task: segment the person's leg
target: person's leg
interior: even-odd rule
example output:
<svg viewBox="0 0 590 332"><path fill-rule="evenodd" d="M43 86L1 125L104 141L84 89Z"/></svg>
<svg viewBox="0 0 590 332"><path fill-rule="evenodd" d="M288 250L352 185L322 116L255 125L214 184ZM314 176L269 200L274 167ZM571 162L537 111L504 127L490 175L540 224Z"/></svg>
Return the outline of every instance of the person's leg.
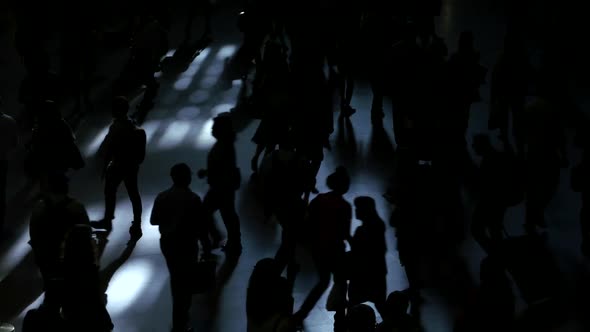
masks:
<svg viewBox="0 0 590 332"><path fill-rule="evenodd" d="M226 252L237 255L241 254L242 247L241 242L241 234L239 217L235 208L235 191L226 191L220 194L220 213L227 230L228 235L228 239L226 247Z"/></svg>
<svg viewBox="0 0 590 332"><path fill-rule="evenodd" d="M317 303L321 297L328 288L330 283L331 274L329 266L326 261L316 253L313 253L314 263L316 267L319 279L306 298L298 311L295 315L297 321L302 322L306 318Z"/></svg>
<svg viewBox="0 0 590 332"><path fill-rule="evenodd" d="M258 163L260 156L263 152L265 149L265 148L264 144L257 144L254 156L252 157L251 164L251 169L253 173L257 173L258 171Z"/></svg>
<svg viewBox="0 0 590 332"><path fill-rule="evenodd" d="M221 235L215 226L214 213L218 210L220 206L220 202L219 195L216 190L209 189L203 200L203 206L205 213L205 219L204 230L202 235L200 239L202 242L204 253L206 254L210 253L211 249L216 248L221 241ZM208 237L211 236L211 239Z"/></svg>
<svg viewBox="0 0 590 332"><path fill-rule="evenodd" d="M188 273L187 267L181 264L185 263L181 258L183 253L179 252L175 248L177 244L170 240L161 240L160 242L163 255L164 255L170 274L170 281L172 300L172 313L173 331L185 331L189 321L189 313L191 302L191 293L188 287L187 273Z"/></svg>
<svg viewBox="0 0 590 332"><path fill-rule="evenodd" d="M141 237L142 233L141 227L142 215L142 203L140 193L138 187L138 176L139 168L135 167L132 169L126 170L124 181L125 186L129 195L130 200L132 204L133 214L133 219L131 227L130 232L133 236L137 238Z"/></svg>
<svg viewBox="0 0 590 332"><path fill-rule="evenodd" d="M115 217L114 211L115 213L116 199L117 191L119 186L123 180L123 173L121 169L117 167L109 167L106 172L105 177L105 187L104 191L105 199L105 211L103 220L106 228L109 229L112 227L112 221Z"/></svg>
<svg viewBox="0 0 590 332"><path fill-rule="evenodd" d="M6 201L7 179L7 168L8 164L6 160L0 160L0 235L3 233L5 224L6 212Z"/></svg>

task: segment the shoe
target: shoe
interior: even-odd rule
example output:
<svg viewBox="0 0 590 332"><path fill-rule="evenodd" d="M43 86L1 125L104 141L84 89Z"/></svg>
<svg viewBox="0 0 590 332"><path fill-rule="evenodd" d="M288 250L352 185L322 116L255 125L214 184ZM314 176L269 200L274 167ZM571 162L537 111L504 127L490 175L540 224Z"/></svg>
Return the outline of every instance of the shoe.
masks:
<svg viewBox="0 0 590 332"><path fill-rule="evenodd" d="M101 219L103 220L96 221L92 221L90 222L90 226L95 229L103 229L109 232L112 231L112 220L106 219Z"/></svg>

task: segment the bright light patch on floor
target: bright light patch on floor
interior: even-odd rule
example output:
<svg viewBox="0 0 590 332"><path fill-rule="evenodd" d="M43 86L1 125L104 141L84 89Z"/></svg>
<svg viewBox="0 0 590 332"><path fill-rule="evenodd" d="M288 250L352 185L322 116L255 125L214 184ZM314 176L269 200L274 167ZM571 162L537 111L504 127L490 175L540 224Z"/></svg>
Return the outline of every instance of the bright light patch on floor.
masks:
<svg viewBox="0 0 590 332"><path fill-rule="evenodd" d="M194 119L198 117L200 113L200 109L198 107L194 106L185 106L187 107L182 107L177 113L176 115L178 119L183 120L190 120Z"/></svg>
<svg viewBox="0 0 590 332"><path fill-rule="evenodd" d="M146 134L146 143L149 143L160 126L162 121L158 120L153 120L151 121L145 122L142 126Z"/></svg>
<svg viewBox="0 0 590 332"><path fill-rule="evenodd" d="M193 79L192 77L181 77L173 85L175 90L179 91L183 91L187 89L190 85Z"/></svg>
<svg viewBox="0 0 590 332"><path fill-rule="evenodd" d="M86 156L91 156L95 154L97 152L105 138L107 134L109 129L109 125L102 129L94 138L90 143L86 149Z"/></svg>
<svg viewBox="0 0 590 332"><path fill-rule="evenodd" d="M204 103L209 99L211 94L208 91L200 89L192 93L189 97L190 102L196 104L200 104Z"/></svg>
<svg viewBox="0 0 590 332"><path fill-rule="evenodd" d="M134 305L138 300L143 299L144 291L149 285L154 273L154 266L147 259L134 259L125 263L115 274L111 280L107 292L108 300L107 309L111 315L116 316L125 313L126 310Z"/></svg>
<svg viewBox="0 0 590 332"><path fill-rule="evenodd" d="M218 60L219 59L225 59L232 56L236 50L236 46L234 45L224 45L224 46L220 48L216 56Z"/></svg>
<svg viewBox="0 0 590 332"><path fill-rule="evenodd" d="M12 271L22 260L31 250L31 248L28 242L30 239L28 230L28 226L27 228L23 230L21 235L18 239L12 246L3 256L0 262L0 281L4 280L5 277L9 275Z"/></svg>
<svg viewBox="0 0 590 332"><path fill-rule="evenodd" d="M175 121L170 123L163 135L160 139L158 143L158 147L164 149L168 149L173 148L179 145L184 139L189 132L191 128L191 123L188 121Z"/></svg>
<svg viewBox="0 0 590 332"><path fill-rule="evenodd" d="M213 124L213 119L208 119L202 127L201 131L197 138L196 145L197 149L207 149L211 147L215 142L215 138L212 136L211 132Z"/></svg>
<svg viewBox="0 0 590 332"><path fill-rule="evenodd" d="M199 85L200 88L208 90L214 87L217 82L218 78L218 77L209 76L205 76L201 81Z"/></svg>
<svg viewBox="0 0 590 332"><path fill-rule="evenodd" d="M230 112L233 107L234 109L234 105L228 103L224 103L216 106L211 110L212 116L214 117L222 113L226 112Z"/></svg>
<svg viewBox="0 0 590 332"><path fill-rule="evenodd" d="M208 56L210 52L210 49L204 49L191 63L188 67L181 75L181 77L191 77L191 78L195 76L201 67L201 66L204 61Z"/></svg>
<svg viewBox="0 0 590 332"><path fill-rule="evenodd" d="M219 77L223 71L224 69L224 64L221 62L217 62L207 67L207 69L205 73L208 76L215 76Z"/></svg>

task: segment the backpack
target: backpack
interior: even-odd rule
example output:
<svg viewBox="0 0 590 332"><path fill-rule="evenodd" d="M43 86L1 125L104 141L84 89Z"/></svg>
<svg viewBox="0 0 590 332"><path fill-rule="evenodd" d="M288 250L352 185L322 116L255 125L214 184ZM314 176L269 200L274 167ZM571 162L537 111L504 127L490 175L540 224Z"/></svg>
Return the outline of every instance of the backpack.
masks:
<svg viewBox="0 0 590 332"><path fill-rule="evenodd" d="M129 150L130 154L130 161L138 165L142 163L145 159L146 151L147 140L147 136L145 130L139 127L135 126L131 133Z"/></svg>

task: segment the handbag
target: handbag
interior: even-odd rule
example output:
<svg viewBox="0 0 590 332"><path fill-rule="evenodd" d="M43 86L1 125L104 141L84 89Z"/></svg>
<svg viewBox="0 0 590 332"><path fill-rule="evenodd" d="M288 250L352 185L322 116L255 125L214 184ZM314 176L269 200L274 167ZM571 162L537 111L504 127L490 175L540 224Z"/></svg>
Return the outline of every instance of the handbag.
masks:
<svg viewBox="0 0 590 332"><path fill-rule="evenodd" d="M194 263L192 274L193 274L193 294L199 294L204 293L215 288L216 284L216 262L211 260L199 260Z"/></svg>

